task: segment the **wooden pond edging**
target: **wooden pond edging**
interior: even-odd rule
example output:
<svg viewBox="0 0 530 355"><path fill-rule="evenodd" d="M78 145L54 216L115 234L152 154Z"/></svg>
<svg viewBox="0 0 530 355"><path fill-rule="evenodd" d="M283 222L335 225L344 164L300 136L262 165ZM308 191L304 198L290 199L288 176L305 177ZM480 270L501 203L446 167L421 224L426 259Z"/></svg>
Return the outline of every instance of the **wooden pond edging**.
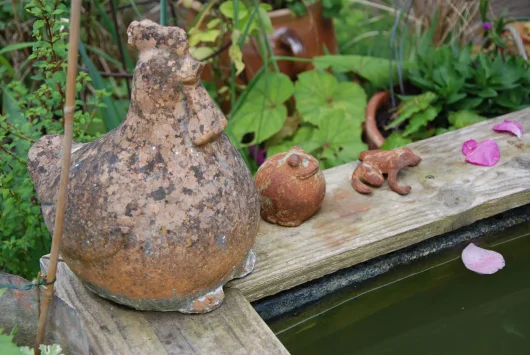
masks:
<svg viewBox="0 0 530 355"><path fill-rule="evenodd" d="M530 131L530 108L410 145L411 149L423 159L418 167L405 169L400 173L398 182L412 186L412 192L406 196L401 196L389 190L386 184L374 190L372 197L359 194L350 187L350 178L357 161L324 171L328 189L321 210L298 228L286 228L262 222L254 249L257 257L256 269L248 277L230 282L225 288L226 300L220 308L208 314L188 316L177 313L145 312L134 311L102 299L85 289L64 263L60 261L56 285L56 295L73 308L87 339L74 339L92 354L289 354L249 303L346 268L520 206L530 203L530 135L525 135L520 139L512 135L494 132L491 127L505 119L516 120L522 124L525 132ZM481 140L492 139L497 140L501 153L500 161L494 167L480 167L465 163L461 150L462 143L469 139ZM41 269L46 270L47 256L41 258Z"/></svg>

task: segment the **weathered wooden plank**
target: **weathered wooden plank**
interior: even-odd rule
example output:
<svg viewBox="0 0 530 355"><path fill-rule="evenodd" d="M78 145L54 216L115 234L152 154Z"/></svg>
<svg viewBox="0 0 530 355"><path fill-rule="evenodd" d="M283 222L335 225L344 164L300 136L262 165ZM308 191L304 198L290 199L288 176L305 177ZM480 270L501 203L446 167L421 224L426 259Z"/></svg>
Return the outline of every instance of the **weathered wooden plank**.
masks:
<svg viewBox="0 0 530 355"><path fill-rule="evenodd" d="M56 296L72 306L80 323L77 328L84 330L82 337L86 337L90 354L235 354L289 354L283 346L239 291L235 289L226 289L226 298L224 304L213 312L203 315L185 315L175 312L140 312L116 304L101 298L85 288L64 262L59 261L55 291ZM49 262L48 255L41 258L41 268L45 271ZM70 339L71 343L78 342L78 339Z"/></svg>
<svg viewBox="0 0 530 355"><path fill-rule="evenodd" d="M360 195L350 185L350 177L357 163L347 164L325 171L327 193L320 211L312 218L297 228L286 228L262 222L255 248L257 264L253 273L242 279L232 281L230 285L239 289L248 300L253 301L367 260L396 250L530 202L530 135L524 135L521 140L514 136L492 132L492 125L506 119L519 120L526 131L530 131L530 109L528 109L410 145L414 152L424 159L418 167L406 169L400 173L399 182L413 186L409 196L402 196L390 191L386 185L375 190L372 196ZM461 150L462 143L468 139L482 140L487 138L496 139L501 151L501 160L493 167L480 167L465 163Z"/></svg>

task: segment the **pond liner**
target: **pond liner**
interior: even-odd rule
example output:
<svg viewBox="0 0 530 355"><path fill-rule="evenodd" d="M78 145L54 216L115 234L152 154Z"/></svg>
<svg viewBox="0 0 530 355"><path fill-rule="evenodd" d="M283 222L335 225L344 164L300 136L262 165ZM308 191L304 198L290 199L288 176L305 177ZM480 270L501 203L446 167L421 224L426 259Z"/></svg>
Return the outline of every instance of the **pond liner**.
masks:
<svg viewBox="0 0 530 355"><path fill-rule="evenodd" d="M252 302L252 306L265 321L270 321L319 301L323 297L332 293L373 278L389 271L400 265L406 264L487 235L500 232L504 230L530 221L530 204L528 204L476 222L472 224L444 234L434 237L413 245L344 269L265 298Z"/></svg>

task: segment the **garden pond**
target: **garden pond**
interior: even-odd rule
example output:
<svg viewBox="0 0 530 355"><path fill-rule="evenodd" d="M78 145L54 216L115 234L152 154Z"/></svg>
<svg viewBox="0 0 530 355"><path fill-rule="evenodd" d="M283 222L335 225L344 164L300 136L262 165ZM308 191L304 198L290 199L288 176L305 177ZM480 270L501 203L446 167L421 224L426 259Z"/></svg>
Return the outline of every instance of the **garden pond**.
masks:
<svg viewBox="0 0 530 355"><path fill-rule="evenodd" d="M461 252L467 243L397 268L387 273L356 286L351 286L323 298L317 303L277 319L269 321L269 325L292 355L303 354L432 354L530 354L530 223L525 223L493 235L489 235L473 241L476 245L499 252L504 256L507 265L494 275L480 275L466 269L460 257Z"/></svg>

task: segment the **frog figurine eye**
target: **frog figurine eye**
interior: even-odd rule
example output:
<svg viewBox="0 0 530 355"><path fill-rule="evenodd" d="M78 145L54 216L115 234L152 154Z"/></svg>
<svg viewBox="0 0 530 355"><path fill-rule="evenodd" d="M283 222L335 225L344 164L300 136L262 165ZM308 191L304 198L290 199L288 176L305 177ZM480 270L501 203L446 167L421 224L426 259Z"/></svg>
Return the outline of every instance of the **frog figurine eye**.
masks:
<svg viewBox="0 0 530 355"><path fill-rule="evenodd" d="M297 154L294 154L290 155L287 161L288 165L294 168L299 166L301 162L301 159L299 155Z"/></svg>

